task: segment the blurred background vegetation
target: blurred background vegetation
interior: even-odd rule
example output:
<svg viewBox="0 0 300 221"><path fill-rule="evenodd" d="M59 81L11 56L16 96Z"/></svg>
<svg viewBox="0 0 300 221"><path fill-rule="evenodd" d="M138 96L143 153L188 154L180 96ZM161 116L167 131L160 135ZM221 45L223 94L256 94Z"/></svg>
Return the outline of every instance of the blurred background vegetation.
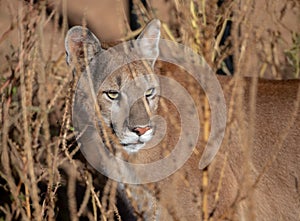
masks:
<svg viewBox="0 0 300 221"><path fill-rule="evenodd" d="M116 42L134 38L151 18L159 18L162 22L162 37L190 46L205 58L216 73L226 75L255 76L274 79L300 78L300 4L298 0L243 0L172 0L47 0L0 0L0 96L1 101L0 112L0 220L126 220L126 211L122 211L122 202L116 198L116 183L107 180L89 166L81 155L72 131L71 118L71 101L73 86L72 75L65 62L64 38L69 26L85 24L104 42Z"/></svg>

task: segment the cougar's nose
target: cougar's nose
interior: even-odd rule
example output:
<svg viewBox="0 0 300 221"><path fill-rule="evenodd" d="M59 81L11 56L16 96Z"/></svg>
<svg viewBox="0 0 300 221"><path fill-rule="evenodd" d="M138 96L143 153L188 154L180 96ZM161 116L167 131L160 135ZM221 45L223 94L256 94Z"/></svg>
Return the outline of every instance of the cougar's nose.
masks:
<svg viewBox="0 0 300 221"><path fill-rule="evenodd" d="M132 131L136 133L136 134L140 136L144 134L149 130L151 129L151 128L147 126L148 127L137 127L133 128L133 130Z"/></svg>

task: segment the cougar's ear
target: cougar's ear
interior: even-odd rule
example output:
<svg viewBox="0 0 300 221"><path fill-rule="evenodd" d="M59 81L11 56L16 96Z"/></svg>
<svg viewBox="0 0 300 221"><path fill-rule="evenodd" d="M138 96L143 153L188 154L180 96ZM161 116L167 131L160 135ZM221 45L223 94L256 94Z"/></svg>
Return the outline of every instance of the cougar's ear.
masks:
<svg viewBox="0 0 300 221"><path fill-rule="evenodd" d="M150 60L151 60L152 66L153 66L159 54L159 48L160 30L161 24L159 20L158 19L154 19L149 23L138 37L137 40L138 45L141 56Z"/></svg>
<svg viewBox="0 0 300 221"><path fill-rule="evenodd" d="M86 47L86 58L88 63L90 62L95 55L96 54L101 51L101 45L99 41L95 35L88 29L80 26L73 26L67 33L65 40L65 47L67 55L67 63L70 65L78 65L76 64L80 65L80 68L86 66L85 53L84 51Z"/></svg>

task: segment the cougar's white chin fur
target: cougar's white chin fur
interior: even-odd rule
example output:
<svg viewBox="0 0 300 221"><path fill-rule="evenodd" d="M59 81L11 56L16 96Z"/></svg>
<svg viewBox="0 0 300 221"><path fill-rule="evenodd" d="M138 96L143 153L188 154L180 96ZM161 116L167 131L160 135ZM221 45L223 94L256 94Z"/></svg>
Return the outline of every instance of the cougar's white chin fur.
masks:
<svg viewBox="0 0 300 221"><path fill-rule="evenodd" d="M154 130L152 129L150 129L144 134L140 136L136 135L136 134L131 132L128 135L121 139L121 143L123 146L125 151L130 154L131 153L136 153L146 145L146 143L152 139Z"/></svg>

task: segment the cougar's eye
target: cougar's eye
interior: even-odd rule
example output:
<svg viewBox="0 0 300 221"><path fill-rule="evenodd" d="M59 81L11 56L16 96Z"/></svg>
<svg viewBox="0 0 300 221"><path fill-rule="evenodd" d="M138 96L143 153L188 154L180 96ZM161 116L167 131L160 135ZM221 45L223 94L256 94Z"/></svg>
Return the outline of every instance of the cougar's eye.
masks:
<svg viewBox="0 0 300 221"><path fill-rule="evenodd" d="M114 100L118 99L120 95L118 91L109 90L111 91L106 91L105 93L109 99Z"/></svg>
<svg viewBox="0 0 300 221"><path fill-rule="evenodd" d="M148 89L145 93L145 95L147 98L152 96L154 94L155 90L155 88L152 88Z"/></svg>

